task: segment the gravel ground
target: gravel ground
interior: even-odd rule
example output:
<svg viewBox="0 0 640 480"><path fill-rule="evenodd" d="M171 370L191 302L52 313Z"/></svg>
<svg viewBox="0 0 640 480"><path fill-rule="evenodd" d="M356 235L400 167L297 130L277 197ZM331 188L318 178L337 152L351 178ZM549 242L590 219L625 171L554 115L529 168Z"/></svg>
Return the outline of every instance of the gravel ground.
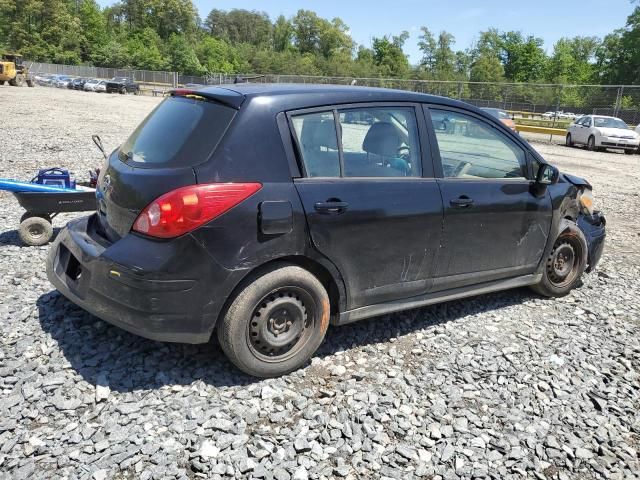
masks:
<svg viewBox="0 0 640 480"><path fill-rule="evenodd" d="M608 213L608 243L601 267L568 297L557 300L541 299L524 289L467 299L380 318L330 330L326 342L309 367L282 378L259 382L241 374L224 358L217 344L197 346L163 344L138 338L92 317L60 296L45 279L44 264L47 248L21 247L15 230L22 212L11 196L0 192L0 408L0 478L141 478L258 478L283 480L315 478L554 479L640 478L640 391L639 293L640 255L637 213L640 208L640 156L571 150L535 137L533 145L560 168L592 180L598 204ZM4 118L0 132L0 177L29 178L37 167L60 166L74 170L79 177L102 161L89 136L99 132L109 150L117 145L159 100L150 97L112 96L59 90L0 87ZM71 216L54 221L59 228Z"/></svg>

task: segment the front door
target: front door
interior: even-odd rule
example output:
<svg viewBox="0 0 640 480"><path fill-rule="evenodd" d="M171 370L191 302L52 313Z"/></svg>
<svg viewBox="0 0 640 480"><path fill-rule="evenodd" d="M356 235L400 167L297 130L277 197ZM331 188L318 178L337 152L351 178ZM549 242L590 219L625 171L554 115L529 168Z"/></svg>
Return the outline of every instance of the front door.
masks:
<svg viewBox="0 0 640 480"><path fill-rule="evenodd" d="M300 112L289 115L305 177L295 181L306 215L312 242L315 248L335 264L346 282L349 309L422 294L429 290L435 255L439 245L442 228L442 201L436 179L423 177L423 153L429 150L421 147L419 131L425 128L424 119L416 116L416 106L374 106L330 109L325 111Z"/></svg>
<svg viewBox="0 0 640 480"><path fill-rule="evenodd" d="M457 110L432 107L429 111L440 158L441 176L439 180L444 206L444 223L442 244L435 269L434 290L444 289L533 273L537 267L546 244L551 225L552 207L548 193L539 198L533 194L525 148L499 128L480 116Z"/></svg>

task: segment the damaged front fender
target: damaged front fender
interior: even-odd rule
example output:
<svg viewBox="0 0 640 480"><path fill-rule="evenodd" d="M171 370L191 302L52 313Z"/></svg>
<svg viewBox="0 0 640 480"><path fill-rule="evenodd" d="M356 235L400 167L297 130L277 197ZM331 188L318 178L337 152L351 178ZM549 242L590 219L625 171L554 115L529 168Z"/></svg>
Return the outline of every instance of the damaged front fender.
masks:
<svg viewBox="0 0 640 480"><path fill-rule="evenodd" d="M590 272L595 269L603 253L606 235L606 220L604 216L601 212L594 212L594 215L579 214L577 218L577 225L583 233L587 242L588 248L588 255L586 272Z"/></svg>

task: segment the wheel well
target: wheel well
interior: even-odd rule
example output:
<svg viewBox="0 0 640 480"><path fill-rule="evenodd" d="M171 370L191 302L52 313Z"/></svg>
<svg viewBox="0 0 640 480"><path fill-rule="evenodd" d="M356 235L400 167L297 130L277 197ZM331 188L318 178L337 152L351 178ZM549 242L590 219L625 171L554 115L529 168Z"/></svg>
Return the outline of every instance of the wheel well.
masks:
<svg viewBox="0 0 640 480"><path fill-rule="evenodd" d="M304 256L290 256L280 258L261 266L261 268L275 262L284 262L293 264L305 269L314 275L323 285L328 292L332 314L336 314L340 312L342 306L341 301L345 301L343 297L340 293L341 291L338 286L336 280L326 267L314 260Z"/></svg>
<svg viewBox="0 0 640 480"><path fill-rule="evenodd" d="M251 278L255 278L270 268L275 264L286 264L295 265L305 269L311 273L320 281L327 291L330 302L331 314L338 314L341 310L345 308L346 300L344 292L344 288L339 287L336 280L326 267L314 260L304 256L295 255L293 256L280 257L269 261L259 266L248 272L236 286L227 299L221 313L226 310L241 288L247 285Z"/></svg>

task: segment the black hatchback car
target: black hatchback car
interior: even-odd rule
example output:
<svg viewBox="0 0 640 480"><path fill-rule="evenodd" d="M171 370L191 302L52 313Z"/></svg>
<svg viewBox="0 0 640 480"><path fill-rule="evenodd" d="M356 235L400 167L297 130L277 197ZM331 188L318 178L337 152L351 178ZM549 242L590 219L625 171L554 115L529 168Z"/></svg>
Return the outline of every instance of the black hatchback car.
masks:
<svg viewBox="0 0 640 480"><path fill-rule="evenodd" d="M100 175L97 193L98 211L94 215L70 222L53 243L47 265L49 280L67 297L96 316L129 331L155 340L194 343L208 342L215 329L221 346L233 363L249 374L264 377L279 375L303 366L323 340L329 324L340 325L370 317L492 291L528 286L545 296L563 296L580 283L582 272L594 269L601 255L605 239L604 217L593 209L592 187L585 180L557 172L526 142L495 118L470 105L450 99L402 91L356 87L241 84L172 92L110 157Z"/></svg>

